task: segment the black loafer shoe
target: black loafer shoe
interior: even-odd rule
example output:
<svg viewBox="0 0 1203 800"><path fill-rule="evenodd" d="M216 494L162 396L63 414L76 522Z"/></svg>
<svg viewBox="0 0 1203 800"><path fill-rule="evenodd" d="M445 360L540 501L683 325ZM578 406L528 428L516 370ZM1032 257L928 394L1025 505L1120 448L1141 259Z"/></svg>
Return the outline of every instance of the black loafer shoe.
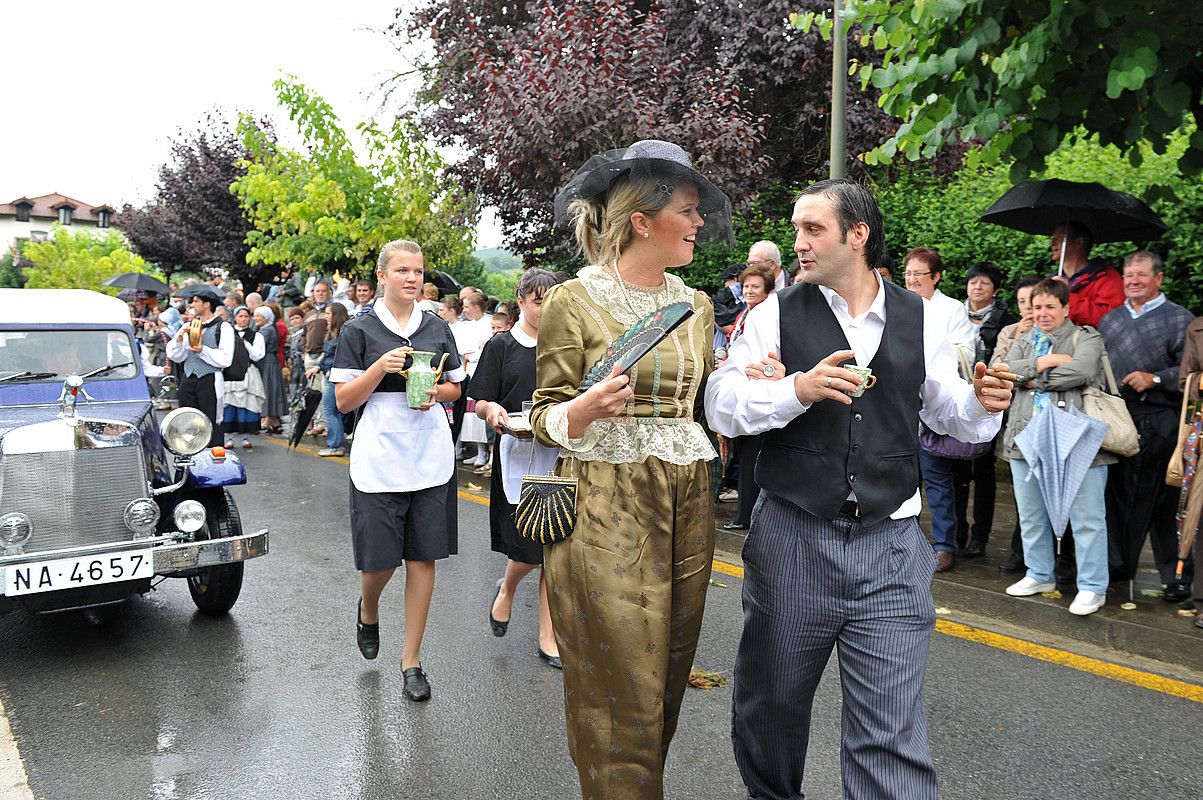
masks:
<svg viewBox="0 0 1203 800"><path fill-rule="evenodd" d="M970 559L982 557L985 553L986 542L971 540L964 549L962 553L963 557Z"/></svg>
<svg viewBox="0 0 1203 800"><path fill-rule="evenodd" d="M403 690L406 697L410 700L416 702L423 702L429 700L431 696L431 687L426 675L420 666L403 670L404 686Z"/></svg>
<svg viewBox="0 0 1203 800"><path fill-rule="evenodd" d="M507 633L509 621L502 622L494 618L492 614L492 607L500 593L500 590L503 584L503 579L499 579L497 583L497 589L492 602L490 605L489 620L493 635L496 637L503 637Z"/></svg>
<svg viewBox="0 0 1203 800"><path fill-rule="evenodd" d="M722 530L733 531L741 531L749 529L749 525L740 523L737 520L732 522L726 523L722 526Z"/></svg>
<svg viewBox="0 0 1203 800"><path fill-rule="evenodd" d="M361 598L357 607L357 642L359 650L365 659L371 660L377 658L379 651L379 624L367 624L362 622L358 612L362 602Z"/></svg>
<svg viewBox="0 0 1203 800"><path fill-rule="evenodd" d="M1177 603L1191 598L1191 583L1180 581L1172 581L1166 585L1163 594L1163 598L1166 602Z"/></svg>
<svg viewBox="0 0 1203 800"><path fill-rule="evenodd" d="M1003 573L1014 574L1025 572L1026 568L1022 555L1012 554L1009 558L998 566L998 570Z"/></svg>
<svg viewBox="0 0 1203 800"><path fill-rule="evenodd" d="M539 648L538 650L538 654L541 659L554 668L562 670L563 668L561 658L558 656L551 656Z"/></svg>

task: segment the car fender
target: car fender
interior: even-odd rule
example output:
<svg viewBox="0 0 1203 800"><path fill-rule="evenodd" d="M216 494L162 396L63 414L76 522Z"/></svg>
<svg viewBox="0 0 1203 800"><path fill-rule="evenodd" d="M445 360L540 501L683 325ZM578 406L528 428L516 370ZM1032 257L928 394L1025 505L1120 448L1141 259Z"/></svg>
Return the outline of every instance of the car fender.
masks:
<svg viewBox="0 0 1203 800"><path fill-rule="evenodd" d="M195 489L205 489L236 485L246 484L246 473L244 465L236 455L228 452L223 459L215 459L210 448L193 457L193 463L189 470L186 486Z"/></svg>

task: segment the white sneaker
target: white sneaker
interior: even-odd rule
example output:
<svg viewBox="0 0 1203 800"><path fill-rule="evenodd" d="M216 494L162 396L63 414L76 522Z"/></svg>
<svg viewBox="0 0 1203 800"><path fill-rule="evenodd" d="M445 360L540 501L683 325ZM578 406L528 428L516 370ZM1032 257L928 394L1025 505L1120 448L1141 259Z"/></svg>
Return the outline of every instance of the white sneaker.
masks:
<svg viewBox="0 0 1203 800"><path fill-rule="evenodd" d="M466 465L476 465L477 456L473 455L462 459L461 462Z"/></svg>
<svg viewBox="0 0 1203 800"><path fill-rule="evenodd" d="M1085 616L1093 613L1100 609L1105 603L1105 595L1098 594L1088 591L1083 590L1078 592L1074 600L1071 604L1069 608L1070 613L1080 616Z"/></svg>
<svg viewBox="0 0 1203 800"><path fill-rule="evenodd" d="M738 501L738 490L728 488L721 491L718 496L718 502L722 502L725 503Z"/></svg>
<svg viewBox="0 0 1203 800"><path fill-rule="evenodd" d="M470 462L473 467L477 468L485 466L489 461L487 453L483 452Z"/></svg>
<svg viewBox="0 0 1203 800"><path fill-rule="evenodd" d="M1006 593L1011 596L1021 597L1030 596L1053 591L1057 588L1055 582L1040 582L1026 576L1024 578L1006 588Z"/></svg>

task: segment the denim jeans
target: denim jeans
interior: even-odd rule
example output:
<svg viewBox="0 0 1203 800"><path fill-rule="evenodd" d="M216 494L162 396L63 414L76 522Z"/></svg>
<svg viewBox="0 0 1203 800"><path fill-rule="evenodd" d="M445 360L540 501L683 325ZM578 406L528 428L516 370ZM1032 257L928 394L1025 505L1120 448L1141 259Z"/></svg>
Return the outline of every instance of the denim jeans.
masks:
<svg viewBox="0 0 1203 800"><path fill-rule="evenodd" d="M326 427L326 442L328 448L343 448L345 443L345 436L341 412L337 409L335 397L335 384L326 379L322 393L322 406Z"/></svg>
<svg viewBox="0 0 1203 800"><path fill-rule="evenodd" d="M931 533L934 551L956 552L956 525L954 479L954 469L956 464L954 460L931 454L919 447L919 458L921 477L931 518Z"/></svg>
<svg viewBox="0 0 1203 800"><path fill-rule="evenodd" d="M1105 595L1109 584L1108 549L1105 504L1105 491L1107 480L1107 466L1097 466L1089 469L1072 502L1069 516L1076 553L1078 590ZM1013 458L1010 462L1013 479L1013 487L1019 514L1025 561L1029 578L1044 583L1054 583L1054 537L1050 520L1039 485L1025 461Z"/></svg>

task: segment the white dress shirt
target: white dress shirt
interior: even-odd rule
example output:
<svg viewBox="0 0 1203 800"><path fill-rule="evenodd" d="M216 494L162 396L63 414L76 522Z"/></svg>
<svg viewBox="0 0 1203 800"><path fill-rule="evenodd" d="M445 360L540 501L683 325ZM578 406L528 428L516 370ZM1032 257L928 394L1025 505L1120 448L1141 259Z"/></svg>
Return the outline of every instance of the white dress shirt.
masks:
<svg viewBox="0 0 1203 800"><path fill-rule="evenodd" d="M978 335L978 329L969 319L964 303L942 294L939 289L935 289L931 299L925 301L925 318L933 316L940 320L951 344L966 348L971 360L975 352Z"/></svg>
<svg viewBox="0 0 1203 800"><path fill-rule="evenodd" d="M727 359L708 380L705 400L707 419L712 430L729 437L750 435L782 428L811 406L800 401L794 391L794 377L800 369L776 381L748 379L744 371L749 363L762 360L770 352L780 355L780 305L775 292L750 312L742 334L730 347ZM967 442L987 442L1000 431L1002 414L988 412L976 398L972 385L959 377L956 357L947 336L944 318L928 313L929 306L925 306L923 336L926 376L920 388L922 406L918 417L937 433L948 434ZM868 309L856 317L849 316L847 302L831 288L819 286L861 367L869 365L879 348L886 321L885 292L879 276L877 295ZM889 516L895 520L917 515L922 507L917 486L914 494ZM917 424L900 419L899 424Z"/></svg>
<svg viewBox="0 0 1203 800"><path fill-rule="evenodd" d="M217 402L216 415L219 421L224 416L224 377L221 371L232 364L235 346L234 341L235 331L229 322L223 320L219 322L218 345L214 348L203 346L199 356L202 360L218 369L214 374L214 389ZM188 334L180 338L174 337L169 341L165 352L168 359L182 365L191 353ZM182 367L179 374L183 374Z"/></svg>

